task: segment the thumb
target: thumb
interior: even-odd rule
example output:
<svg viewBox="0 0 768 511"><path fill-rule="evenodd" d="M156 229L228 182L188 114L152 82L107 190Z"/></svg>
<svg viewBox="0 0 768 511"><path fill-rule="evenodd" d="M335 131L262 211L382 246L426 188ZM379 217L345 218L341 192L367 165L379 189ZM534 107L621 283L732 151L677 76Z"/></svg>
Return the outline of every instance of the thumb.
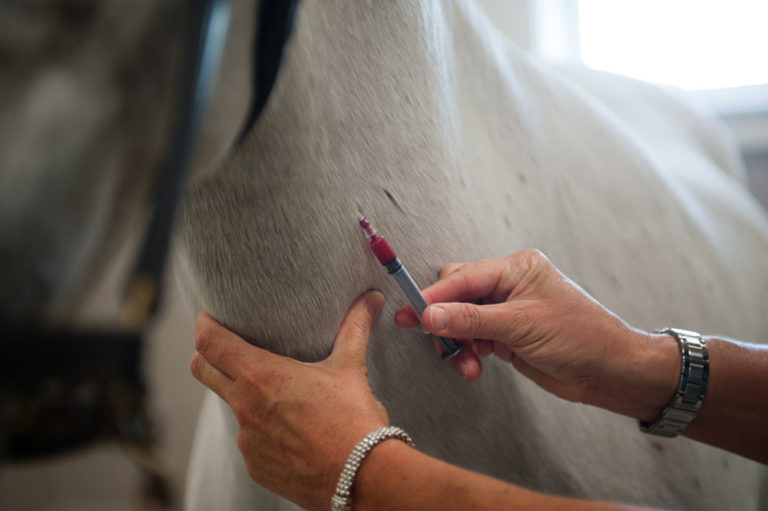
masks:
<svg viewBox="0 0 768 511"><path fill-rule="evenodd" d="M433 334L448 337L467 339L484 339L502 342L508 337L511 315L506 303L482 305L460 302L458 303L445 303L428 306L423 315L422 319L424 327Z"/></svg>
<svg viewBox="0 0 768 511"><path fill-rule="evenodd" d="M349 308L336 337L332 353L328 359L331 364L338 366L365 366L367 348L371 329L382 308L384 301L384 297L379 291L368 291L358 298Z"/></svg>

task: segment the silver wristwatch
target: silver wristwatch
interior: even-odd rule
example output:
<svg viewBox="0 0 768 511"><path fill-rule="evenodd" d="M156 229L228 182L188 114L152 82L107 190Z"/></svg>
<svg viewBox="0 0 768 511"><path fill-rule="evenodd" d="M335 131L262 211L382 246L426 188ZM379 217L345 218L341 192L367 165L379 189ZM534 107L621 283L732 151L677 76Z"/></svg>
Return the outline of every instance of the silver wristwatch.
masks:
<svg viewBox="0 0 768 511"><path fill-rule="evenodd" d="M390 426L380 428L368 434L355 446L346 463L339 478L336 489L331 502L331 511L350 511L352 508L352 488L358 470L363 461L373 447L386 440L391 439L397 439L403 441L413 448L414 444L410 436L404 431L398 427Z"/></svg>
<svg viewBox="0 0 768 511"><path fill-rule="evenodd" d="M640 421L639 425L642 432L667 437L675 437L682 433L691 421L696 417L701 406L706 392L709 374L709 362L707 348L699 333L673 328L666 328L655 331L659 333L670 334L678 341L681 351L681 372L678 390L670 403L662 412L659 417L652 421Z"/></svg>

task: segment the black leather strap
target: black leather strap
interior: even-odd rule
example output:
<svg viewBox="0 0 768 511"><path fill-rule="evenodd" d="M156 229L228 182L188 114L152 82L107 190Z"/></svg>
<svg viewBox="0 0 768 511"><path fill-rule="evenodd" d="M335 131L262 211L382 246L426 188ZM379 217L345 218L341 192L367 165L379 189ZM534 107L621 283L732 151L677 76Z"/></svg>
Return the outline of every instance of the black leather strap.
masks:
<svg viewBox="0 0 768 511"><path fill-rule="evenodd" d="M159 174L155 198L155 210L144 238L142 248L128 283L126 300L132 300L131 294L141 285L152 292L146 318L150 317L157 309L173 224L199 129L205 102L201 99L210 94L215 79L210 74L218 74L218 63L206 63L206 57L210 57L210 46L217 43L212 41L218 10L230 8L228 0L202 0L200 6L197 22L200 28L190 41L192 59L186 68L187 79L182 82L193 84L190 88L183 91L180 100L180 115L170 151L164 164L165 168ZM236 144L240 143L255 124L267 101L277 79L285 47L291 33L298 0L262 0L253 51L253 83L254 93L251 109L238 137Z"/></svg>
<svg viewBox="0 0 768 511"><path fill-rule="evenodd" d="M178 112L170 142L170 149L161 163L155 187L154 210L133 270L127 282L125 302L130 306L138 289L150 290L151 296L146 299L147 310L138 314L142 323L151 317L157 309L170 240L174 222L184 185L192 160L193 152L203 119L203 113L217 81L229 22L230 0L197 0L191 13L192 25L188 42L190 56L183 71L177 108Z"/></svg>
<svg viewBox="0 0 768 511"><path fill-rule="evenodd" d="M258 32L254 40L254 60L253 73L254 95L250 112L238 137L238 144L243 140L256 122L268 99L276 81L282 61L284 50L292 31L295 11L299 0L262 0L259 15Z"/></svg>

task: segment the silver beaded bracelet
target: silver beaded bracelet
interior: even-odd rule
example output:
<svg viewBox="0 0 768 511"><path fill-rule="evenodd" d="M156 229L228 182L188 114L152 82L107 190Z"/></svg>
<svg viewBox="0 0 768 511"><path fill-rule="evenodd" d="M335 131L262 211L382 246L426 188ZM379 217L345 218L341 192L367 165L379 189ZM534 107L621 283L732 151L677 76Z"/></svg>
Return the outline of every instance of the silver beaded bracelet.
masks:
<svg viewBox="0 0 768 511"><path fill-rule="evenodd" d="M331 505L331 511L350 511L352 508L352 499L351 494L356 475L362 462L375 445L389 439L397 439L403 441L413 448L414 444L410 436L400 428L392 426L380 428L366 435L353 449L340 475L335 492L332 498Z"/></svg>

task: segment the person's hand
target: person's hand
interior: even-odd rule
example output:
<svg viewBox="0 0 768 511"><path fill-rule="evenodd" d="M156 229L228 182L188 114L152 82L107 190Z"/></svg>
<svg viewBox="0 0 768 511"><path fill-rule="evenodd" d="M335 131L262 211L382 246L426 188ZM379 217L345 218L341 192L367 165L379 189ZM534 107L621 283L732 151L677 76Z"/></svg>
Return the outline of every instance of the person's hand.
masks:
<svg viewBox="0 0 768 511"><path fill-rule="evenodd" d="M653 335L633 329L605 308L564 275L538 250L524 250L503 258L445 266L438 281L424 290L424 296L431 305L423 312L422 323L430 333L463 341L468 346L452 362L467 381L477 380L483 370L480 358L492 353L515 366L518 370L543 388L565 399L599 406L643 420L652 420L668 402L676 389L679 375L679 348L670 336ZM419 325L419 319L409 304L396 312L395 319L400 326L411 327Z"/></svg>
<svg viewBox="0 0 768 511"><path fill-rule="evenodd" d="M232 408L240 423L238 445L243 455L249 476L264 487L308 509L328 509L337 480L354 445L370 432L389 423L386 411L371 391L367 377L366 352L371 328L383 305L383 296L377 292L368 292L359 298L350 308L338 332L332 354L325 360L312 364L299 362L255 347L220 325L205 311L197 315L195 326L197 351L191 361L192 374L226 401Z"/></svg>

